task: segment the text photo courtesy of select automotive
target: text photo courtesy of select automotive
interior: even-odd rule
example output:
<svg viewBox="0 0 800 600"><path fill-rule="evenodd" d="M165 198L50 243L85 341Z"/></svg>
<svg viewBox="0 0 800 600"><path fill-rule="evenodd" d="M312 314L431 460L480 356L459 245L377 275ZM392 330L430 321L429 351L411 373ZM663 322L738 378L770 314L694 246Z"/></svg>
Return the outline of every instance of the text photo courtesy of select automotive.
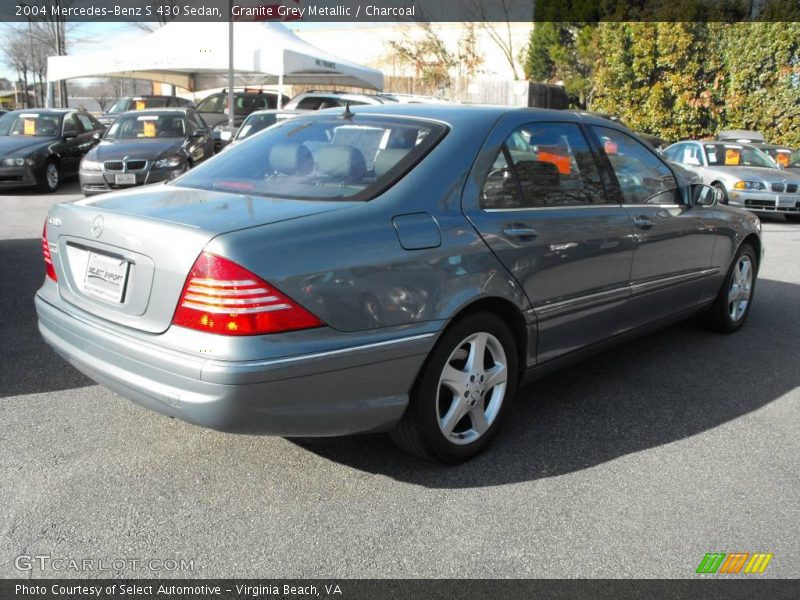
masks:
<svg viewBox="0 0 800 600"><path fill-rule="evenodd" d="M0 532L0 578L25 578L603 578L798 578L800 479L800 25L795 22L538 22L505 20L340 22L241 20L84 21L27 19L0 23L0 385Z"/></svg>

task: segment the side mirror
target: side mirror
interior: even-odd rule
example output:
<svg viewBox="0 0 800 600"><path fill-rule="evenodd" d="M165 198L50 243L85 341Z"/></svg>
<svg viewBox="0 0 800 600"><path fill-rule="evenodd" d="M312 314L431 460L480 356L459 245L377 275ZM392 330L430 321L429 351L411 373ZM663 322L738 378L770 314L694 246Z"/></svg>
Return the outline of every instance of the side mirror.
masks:
<svg viewBox="0 0 800 600"><path fill-rule="evenodd" d="M190 136L193 138L199 138L203 137L207 135L207 133L206 129L198 129Z"/></svg>
<svg viewBox="0 0 800 600"><path fill-rule="evenodd" d="M77 130L73 129L68 129L64 131L64 138L67 139L73 139L77 137Z"/></svg>
<svg viewBox="0 0 800 600"><path fill-rule="evenodd" d="M722 192L718 188L704 184L692 184L690 187L691 205L696 206L703 206L708 207L713 206L721 202L722 198Z"/></svg>
<svg viewBox="0 0 800 600"><path fill-rule="evenodd" d="M102 138L102 133L98 131L94 133L93 132L92 138L94 141L99 142Z"/></svg>
<svg viewBox="0 0 800 600"><path fill-rule="evenodd" d="M699 159L695 157L691 156L686 158L685 164L689 165L690 166L701 166L701 163Z"/></svg>

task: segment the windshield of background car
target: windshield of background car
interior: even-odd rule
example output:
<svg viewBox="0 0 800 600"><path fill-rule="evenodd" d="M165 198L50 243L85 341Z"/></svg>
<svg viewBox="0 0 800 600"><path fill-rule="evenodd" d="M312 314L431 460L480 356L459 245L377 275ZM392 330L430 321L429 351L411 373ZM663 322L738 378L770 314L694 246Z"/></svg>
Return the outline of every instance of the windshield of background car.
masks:
<svg viewBox="0 0 800 600"><path fill-rule="evenodd" d="M369 200L389 187L422 159L446 133L447 129L443 124L399 117L357 116L343 120L338 114L315 117L302 117L286 120L239 144L214 159L194 169L178 180L177 184L186 187L237 192L280 198L337 200Z"/></svg>
<svg viewBox="0 0 800 600"><path fill-rule="evenodd" d="M170 138L177 138L184 137L186 129L184 115L175 113L158 113L154 114L132 114L119 117L111 126L105 135L105 139Z"/></svg>
<svg viewBox="0 0 800 600"><path fill-rule="evenodd" d="M277 120L277 114L273 113L269 114L252 115L245 120L238 132L235 140L240 141L274 124Z"/></svg>
<svg viewBox="0 0 800 600"><path fill-rule="evenodd" d="M762 150L767 154L780 166L784 168L793 167L800 167L800 155L797 151L793 151L788 148L770 148Z"/></svg>
<svg viewBox="0 0 800 600"><path fill-rule="evenodd" d="M8 113L0 117L0 136L21 136L44 137L52 137L60 135L60 131L62 114L49 112L35 111L15 113Z"/></svg>
<svg viewBox="0 0 800 600"><path fill-rule="evenodd" d="M775 168L775 163L766 155L752 146L733 144L704 144L704 149L709 166L718 167L758 167Z"/></svg>

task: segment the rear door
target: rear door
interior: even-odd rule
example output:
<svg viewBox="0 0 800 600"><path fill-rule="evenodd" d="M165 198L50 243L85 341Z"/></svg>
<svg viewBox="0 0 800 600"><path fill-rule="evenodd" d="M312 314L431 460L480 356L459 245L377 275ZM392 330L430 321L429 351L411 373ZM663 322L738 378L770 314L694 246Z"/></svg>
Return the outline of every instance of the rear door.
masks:
<svg viewBox="0 0 800 600"><path fill-rule="evenodd" d="M667 317L698 304L709 281L717 272L711 268L716 232L712 211L705 207L688 205L688 198L684 198L673 172L659 156L632 136L619 130L592 124L591 128L602 150L603 162L613 175L612 191L628 213L635 230L635 247L631 277L631 300L625 314L624 329L628 330ZM687 154L690 145L681 150Z"/></svg>
<svg viewBox="0 0 800 600"><path fill-rule="evenodd" d="M541 362L608 338L618 331L629 292L629 278L633 249L631 220L621 205L607 197L597 162L581 126L574 122L534 122L515 127L498 127L490 137L476 164L476 177L481 187L476 201L465 195L464 210L487 244L523 288L535 312L538 324L537 360Z"/></svg>

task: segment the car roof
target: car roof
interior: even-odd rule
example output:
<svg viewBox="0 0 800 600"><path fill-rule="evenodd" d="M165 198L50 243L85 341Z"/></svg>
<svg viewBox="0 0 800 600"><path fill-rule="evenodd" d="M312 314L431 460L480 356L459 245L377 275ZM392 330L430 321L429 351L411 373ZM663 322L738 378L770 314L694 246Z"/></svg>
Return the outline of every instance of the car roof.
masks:
<svg viewBox="0 0 800 600"><path fill-rule="evenodd" d="M390 104L350 106L350 111L355 114L407 117L434 120L454 125L464 122L484 121L484 125L495 122L507 115L518 115L521 121L527 115L533 121L543 121L582 122L625 131L630 131L616 122L589 115L585 115L566 110L490 105L462 104L390 103ZM317 114L329 115L345 110L339 107L315 111L309 111L307 116L312 117Z"/></svg>

